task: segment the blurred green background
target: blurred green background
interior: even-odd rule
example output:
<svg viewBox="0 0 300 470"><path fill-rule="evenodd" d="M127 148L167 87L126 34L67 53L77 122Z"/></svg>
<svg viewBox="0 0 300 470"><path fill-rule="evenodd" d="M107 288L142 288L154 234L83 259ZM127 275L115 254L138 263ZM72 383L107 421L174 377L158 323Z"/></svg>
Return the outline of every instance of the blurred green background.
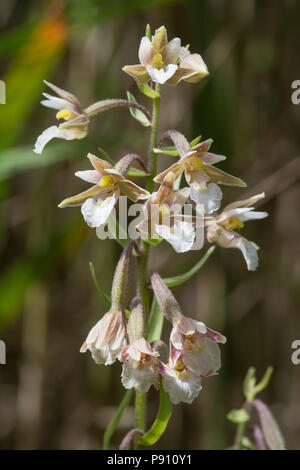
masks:
<svg viewBox="0 0 300 470"><path fill-rule="evenodd" d="M270 406L285 435L288 448L300 448L300 367L291 363L291 342L300 338L299 306L300 302L299 216L300 188L299 127L300 107L291 103L291 83L300 77L299 57L300 45L299 31L300 5L297 0L186 0L96 0L42 1L0 0L0 76L7 86L7 104L0 104L0 239L1 261L0 297L0 338L7 343L7 365L0 365L0 446L4 449L91 449L100 447L103 433L124 393L120 383L120 363L110 367L96 366L89 355L79 355L79 348L89 330L106 308L94 289L87 262L93 261L100 284L108 293L120 249L114 241L96 239L95 231L87 229L78 209L59 210L56 205L64 198L85 189L86 185L73 176L74 171L87 168L86 153L102 146L116 161L130 150L146 156L148 131L131 118L127 109L113 111L93 121L90 134L85 140L70 142L53 140L40 157L31 152L34 142L43 129L55 123L54 113L39 104L46 79L76 94L84 106L103 98L125 97L128 89L145 105L151 104L140 95L130 77L120 71L123 65L137 63L137 50L147 22L155 29L164 23L171 38L178 35L195 52L201 53L212 73L201 85L180 84L177 88L164 87L159 132L173 128L183 131L190 140L200 134L214 139L213 151L229 156L221 168L248 181L247 190L229 188L224 190L225 202L266 191L266 200L260 205L271 214L267 220L249 223L244 232L245 236L260 245L260 266L256 273L248 273L240 252L218 248L203 269L188 283L174 290L187 314L202 320L228 337L227 345L222 347L223 365L219 376L207 379L199 398L191 405L177 405L164 437L155 448L182 449L220 449L231 445L235 426L226 421L226 412L242 404L242 380L249 366L255 366L260 377L268 365L275 366L271 383L262 397ZM151 266L165 276L175 275L190 268L204 253L194 252L178 256L164 243L151 252ZM133 424L133 408L128 407L111 444L116 447ZM156 393L149 394L149 418L154 416L157 406ZM163 168L171 162L162 155L159 165Z"/></svg>

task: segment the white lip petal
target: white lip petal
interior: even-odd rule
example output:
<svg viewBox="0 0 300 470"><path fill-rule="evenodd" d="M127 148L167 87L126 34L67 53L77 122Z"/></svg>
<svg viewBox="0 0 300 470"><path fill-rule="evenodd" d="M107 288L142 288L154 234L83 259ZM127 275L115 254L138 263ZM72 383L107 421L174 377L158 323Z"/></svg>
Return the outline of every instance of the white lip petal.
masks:
<svg viewBox="0 0 300 470"><path fill-rule="evenodd" d="M139 59L141 64L146 65L149 61L151 57L152 46L151 42L148 37L144 36L141 40L141 41L138 54Z"/></svg>
<svg viewBox="0 0 300 470"><path fill-rule="evenodd" d="M38 154L41 154L45 146L48 142L54 138L60 137L60 133L58 127L56 126L51 126L42 132L42 134L37 138L33 151Z"/></svg>
<svg viewBox="0 0 300 470"><path fill-rule="evenodd" d="M171 228L165 225L156 225L155 229L158 235L165 239L169 243L171 244L174 249L177 253L181 253L189 251L192 247L194 243L195 237L195 231L192 225L187 222L179 221Z"/></svg>
<svg viewBox="0 0 300 470"><path fill-rule="evenodd" d="M94 184L97 184L99 181L102 175L96 170L85 170L83 171L79 171L75 172L75 176L76 176L87 182Z"/></svg>
<svg viewBox="0 0 300 470"><path fill-rule="evenodd" d="M241 251L247 264L247 266L248 270L253 271L257 269L258 263L258 257L257 250L254 244L251 242L241 237L240 237L236 245Z"/></svg>
<svg viewBox="0 0 300 470"><path fill-rule="evenodd" d="M176 62L180 54L181 50L181 42L180 38L174 38L168 43L163 52L163 54L164 64L168 65Z"/></svg>
<svg viewBox="0 0 300 470"><path fill-rule="evenodd" d="M166 392L169 393L171 402L174 404L178 404L180 402L188 403L188 404L192 403L202 389L201 382L201 378L191 373L187 373L186 379L182 379L177 376L175 372L171 371L169 373L165 373L162 377L163 387Z"/></svg>
<svg viewBox="0 0 300 470"><path fill-rule="evenodd" d="M213 183L208 184L206 190L201 188L198 183L192 183L190 187L191 189L191 199L198 204L202 204L204 207L204 213L209 214L214 212L219 209L221 203L222 197L222 192L219 186Z"/></svg>
<svg viewBox="0 0 300 470"><path fill-rule="evenodd" d="M107 222L109 216L113 209L116 202L116 198L114 194L104 200L96 200L92 198L87 199L81 206L81 211L85 221L90 227L95 228L100 226Z"/></svg>
<svg viewBox="0 0 300 470"><path fill-rule="evenodd" d="M150 76L153 81L158 83L163 84L170 78L173 76L176 71L178 67L177 65L173 64L169 64L164 71L164 69L158 69L154 68L151 66L147 65L146 67L148 72Z"/></svg>
<svg viewBox="0 0 300 470"><path fill-rule="evenodd" d="M138 361L135 361L130 359L125 361L123 365L122 373L121 377L121 381L124 387L128 389L134 388L141 393L147 393L152 385L155 385L158 381L158 367L154 363L150 363L144 366L141 366Z"/></svg>
<svg viewBox="0 0 300 470"><path fill-rule="evenodd" d="M239 218L242 222L250 220L257 220L262 219L268 216L268 214L267 212L259 211L253 211L241 215Z"/></svg>

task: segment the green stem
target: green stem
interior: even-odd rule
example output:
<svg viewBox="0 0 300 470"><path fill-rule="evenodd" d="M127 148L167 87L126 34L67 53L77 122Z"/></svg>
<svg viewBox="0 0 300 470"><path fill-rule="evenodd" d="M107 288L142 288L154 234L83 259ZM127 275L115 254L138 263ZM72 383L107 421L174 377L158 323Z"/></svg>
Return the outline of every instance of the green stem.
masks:
<svg viewBox="0 0 300 470"><path fill-rule="evenodd" d="M103 450L109 450L109 446L111 437L115 430L122 416L124 411L129 404L133 394L133 389L129 389L125 394L118 408L117 412L110 423L105 432L103 439Z"/></svg>
<svg viewBox="0 0 300 470"><path fill-rule="evenodd" d="M240 450L241 448L241 441L243 437L245 430L246 424L244 421L243 423L239 423L236 433L234 442L234 446L233 446L235 450Z"/></svg>
<svg viewBox="0 0 300 470"><path fill-rule="evenodd" d="M157 154L152 150L156 147L158 124L159 114L160 96L154 99L153 98L153 103L152 124L150 137L149 150L149 164L150 174L147 180L147 188L149 192L152 192L154 188L154 183L153 179L156 175L157 171ZM160 92L160 84L156 83L155 91Z"/></svg>
<svg viewBox="0 0 300 470"><path fill-rule="evenodd" d="M152 125L151 129L149 147L149 158L148 165L150 172L149 176L147 178L147 188L149 192L153 192L154 188L154 183L153 178L155 177L157 170L157 155L153 152L153 148L156 146L159 114L160 96L153 99ZM149 245L143 241L143 247L141 255L139 258L139 279L138 283L139 287L139 294L144 305L145 313L145 322L147 325L149 310L149 293L146 285L147 277L147 267L149 251ZM145 430L146 422L146 401L147 395L136 392L135 409L135 423L137 428L143 431ZM135 441L135 449L139 448L138 439L138 435ZM157 82L155 89L159 94L160 89L160 85Z"/></svg>

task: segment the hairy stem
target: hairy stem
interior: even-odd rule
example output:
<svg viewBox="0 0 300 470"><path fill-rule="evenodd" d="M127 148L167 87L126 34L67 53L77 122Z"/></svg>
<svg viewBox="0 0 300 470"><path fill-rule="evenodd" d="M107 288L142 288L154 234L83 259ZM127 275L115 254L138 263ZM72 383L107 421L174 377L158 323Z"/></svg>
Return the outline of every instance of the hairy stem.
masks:
<svg viewBox="0 0 300 470"><path fill-rule="evenodd" d="M157 155L153 152L153 148L156 146L157 136L159 113L160 97L153 99L152 125L150 135L148 165L150 174L147 178L147 188L149 192L153 192L154 186L153 178L155 177L157 170ZM145 313L145 322L147 326L149 310L149 293L146 285L147 279L147 267L149 251L149 245L143 241L143 247L142 252L139 258L139 279L138 283L139 289L139 295L144 305ZM135 409L135 424L138 429L145 431L146 419L146 401L147 395L136 392ZM139 449L138 439L135 439L135 448ZM157 83L155 88L158 93L160 89L160 85Z"/></svg>
<svg viewBox="0 0 300 470"><path fill-rule="evenodd" d="M153 101L152 124L150 137L149 150L149 165L150 175L147 180L147 188L149 192L152 192L154 188L154 183L153 179L156 175L157 171L157 154L152 150L155 148L157 139L158 122L159 116L160 96L152 100ZM155 91L159 93L160 89L160 84L156 83Z"/></svg>

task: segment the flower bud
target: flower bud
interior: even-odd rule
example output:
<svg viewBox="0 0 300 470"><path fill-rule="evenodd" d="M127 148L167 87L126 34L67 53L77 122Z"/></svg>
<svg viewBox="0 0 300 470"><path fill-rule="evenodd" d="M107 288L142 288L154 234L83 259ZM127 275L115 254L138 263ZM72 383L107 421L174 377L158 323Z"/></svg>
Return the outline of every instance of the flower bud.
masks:
<svg viewBox="0 0 300 470"><path fill-rule="evenodd" d="M165 315L167 319L172 322L178 316L182 315L181 309L177 301L170 290L165 284L161 277L160 277L158 273L154 272L151 277L151 281L154 292L159 305L161 309Z"/></svg>
<svg viewBox="0 0 300 470"><path fill-rule="evenodd" d="M127 331L130 344L139 339L145 336L145 327L144 308L142 303L140 299L136 297L133 300L131 304L131 311L128 322L127 327Z"/></svg>
<svg viewBox="0 0 300 470"><path fill-rule="evenodd" d="M137 264L136 257L133 257L132 250L135 245L135 241L130 241L125 247L122 253L119 261L116 268L112 285L111 297L112 301L112 309L125 309L129 306L130 301L136 292L136 282Z"/></svg>

